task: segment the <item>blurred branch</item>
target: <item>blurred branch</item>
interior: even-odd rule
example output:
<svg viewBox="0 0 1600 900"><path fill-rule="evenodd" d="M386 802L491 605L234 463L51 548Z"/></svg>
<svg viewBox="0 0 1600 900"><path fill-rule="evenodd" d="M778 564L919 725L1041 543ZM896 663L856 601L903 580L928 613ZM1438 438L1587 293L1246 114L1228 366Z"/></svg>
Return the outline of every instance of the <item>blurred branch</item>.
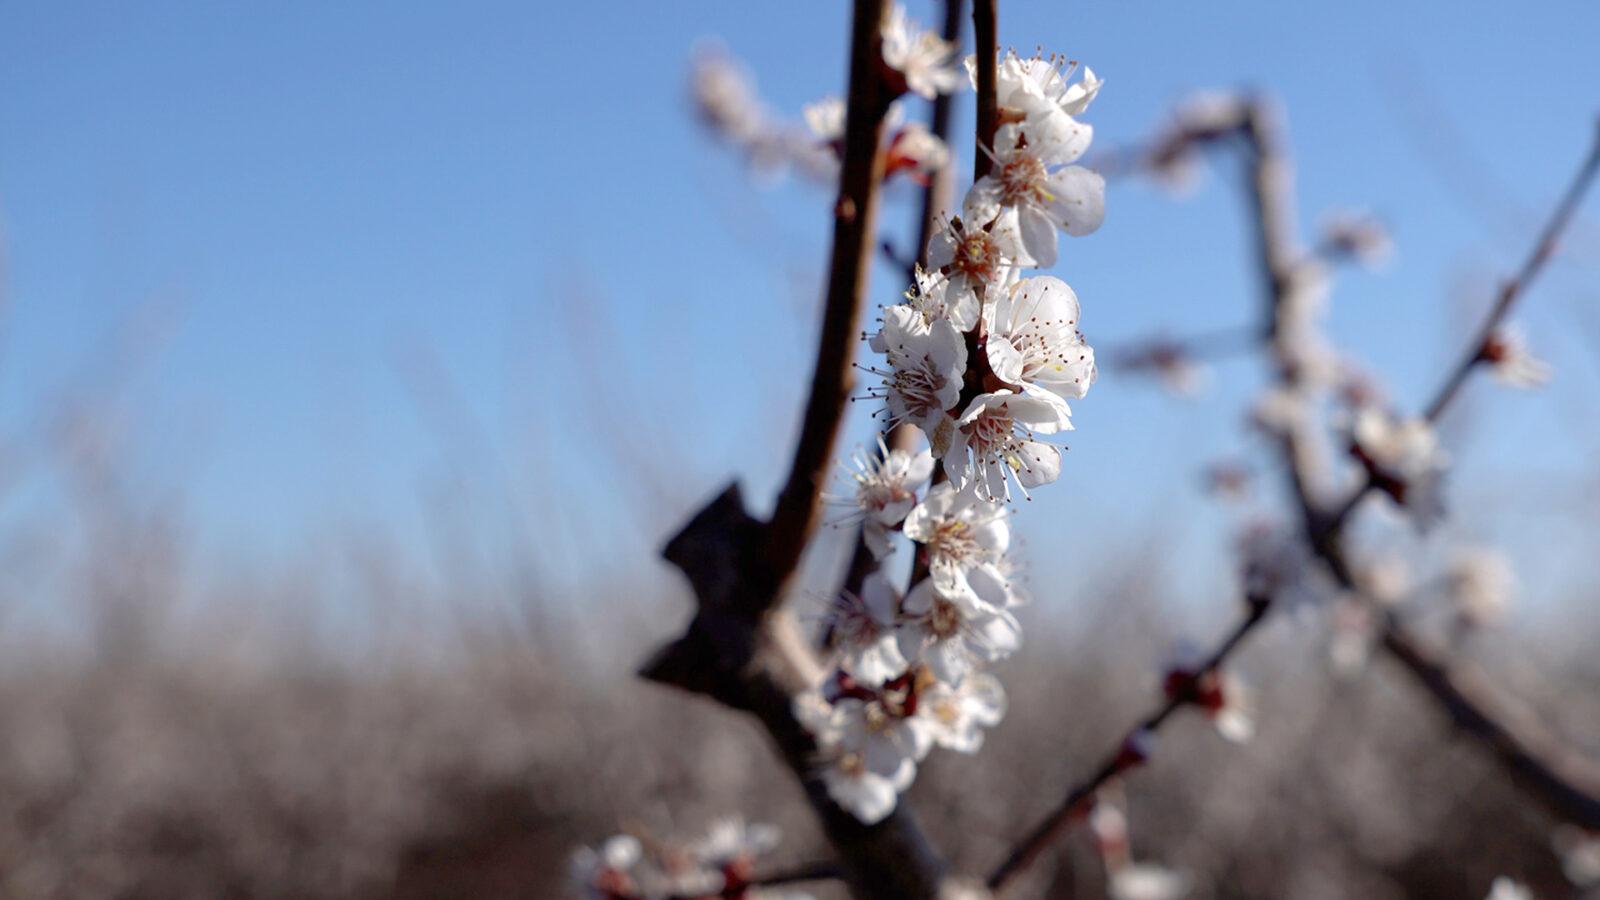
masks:
<svg viewBox="0 0 1600 900"><path fill-rule="evenodd" d="M1307 375L1285 321L1285 308L1313 274L1296 238L1291 169L1276 110L1258 98L1245 97L1216 111L1201 128L1177 131L1156 144L1146 157L1157 161L1238 136L1249 170L1247 190L1257 260L1263 286L1262 327L1236 332L1270 351L1280 386L1299 389ZM1383 614L1380 646L1412 675L1457 726L1489 748L1514 777L1557 814L1589 829L1600 828L1600 766L1568 748L1529 714L1490 702L1484 681L1458 663L1447 664L1409 634L1396 615ZM1126 735L1119 747L1028 834L987 880L992 890L1002 890L1090 808L1099 788L1144 758L1139 735L1154 732L1193 697L1174 694ZM1342 523L1370 484L1331 514L1315 495L1316 462L1310 441L1298 428L1288 428L1281 435L1280 450L1287 462L1288 488L1303 519L1303 536L1342 589L1362 597L1342 548ZM1482 349L1515 301L1549 259L1580 200L1600 169L1600 136L1517 276L1506 285L1482 327L1470 354L1451 375L1428 411L1429 420L1436 419L1482 356ZM1225 638L1196 673L1197 678L1215 673L1248 633L1264 619L1270 606L1264 598L1252 598L1249 613ZM1141 362L1149 353L1124 357L1123 364ZM1195 342L1167 342L1180 353Z"/></svg>
<svg viewBox="0 0 1600 900"><path fill-rule="evenodd" d="M1144 760L1145 749L1140 735L1153 735L1180 709L1197 701L1197 694L1191 689L1170 691L1165 701L1130 730L1116 748L1090 776L1070 789L1063 800L1036 825L1014 848L1003 863L990 874L986 883L993 892L1001 892L1064 832L1091 809L1095 794L1111 780ZM1248 602L1248 613L1222 640L1198 668L1186 673L1191 688L1203 679L1213 677L1246 637L1265 619L1270 607L1270 597L1251 597Z"/></svg>
<svg viewBox="0 0 1600 900"><path fill-rule="evenodd" d="M1464 732L1481 741L1523 785L1556 813L1588 828L1600 828L1600 768L1571 752L1526 716L1515 716L1490 700L1482 685L1437 659L1410 635L1396 616L1384 615L1381 646L1404 667ZM1260 103L1251 103L1244 133L1251 148L1253 208L1273 352L1283 386L1296 387L1303 376L1280 324L1282 309L1294 290L1297 267L1288 163L1272 119ZM1359 595L1356 579L1343 552L1341 526L1353 503L1346 503L1330 516L1312 493L1313 472L1303 436L1291 427L1282 442L1292 493L1305 521L1305 536L1312 552L1322 560L1340 587ZM1491 334L1520 292L1547 261L1560 234L1600 164L1599 139L1517 278L1504 290L1481 331L1484 336ZM1454 394L1465 374L1478 363L1480 344L1446 383L1428 417L1434 418Z"/></svg>
<svg viewBox="0 0 1600 900"><path fill-rule="evenodd" d="M1517 301L1544 269L1557 250L1561 238L1570 225L1578 207L1600 172L1600 127L1597 127L1590 149L1571 182L1541 231L1537 240L1515 275L1503 285L1460 362L1451 370L1427 407L1424 416L1431 423L1436 423L1457 395L1469 376L1485 358L1485 350ZM1336 509L1326 523L1329 529L1338 530L1374 485L1370 479L1356 489Z"/></svg>
<svg viewBox="0 0 1600 900"><path fill-rule="evenodd" d="M976 83L976 145L974 149L974 180L987 176L991 168L994 137L999 125L997 94L997 69L998 63L997 14L994 0L974 0L973 10Z"/></svg>
<svg viewBox="0 0 1600 900"><path fill-rule="evenodd" d="M843 875L860 896L918 898L938 895L946 869L904 803L878 824L867 826L833 802L815 767L820 749L793 711L793 697L821 679L820 667L794 619L778 604L814 528L820 492L850 390L850 365L870 268L878 188L883 175L882 130L891 94L883 81L882 32L887 0L855 0L852 26L846 127L828 287L812 385L790 471L769 523L747 514L737 485L731 486L697 514L668 544L662 555L684 572L695 590L698 610L684 635L660 651L640 670L644 678L706 695L758 719L801 784L840 860Z"/></svg>

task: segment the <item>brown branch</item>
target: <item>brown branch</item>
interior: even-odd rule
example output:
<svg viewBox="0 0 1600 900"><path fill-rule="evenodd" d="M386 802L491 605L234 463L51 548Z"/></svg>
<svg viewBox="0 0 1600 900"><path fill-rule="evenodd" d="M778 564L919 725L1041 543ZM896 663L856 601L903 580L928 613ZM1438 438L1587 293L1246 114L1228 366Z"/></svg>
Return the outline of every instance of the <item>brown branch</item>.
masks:
<svg viewBox="0 0 1600 900"><path fill-rule="evenodd" d="M793 573L816 522L818 502L853 381L851 370L856 331L868 283L879 188L884 172L882 145L883 118L892 99L882 80L881 31L884 0L857 0L853 25L848 102L839 192L834 208L834 231L829 280L810 394L787 480L778 497L768 532L766 555L778 588Z"/></svg>
<svg viewBox="0 0 1600 900"><path fill-rule="evenodd" d="M976 80L976 143L974 157L974 179L981 179L990 172L993 140L999 124L999 115L997 99L997 71L998 59L997 14L995 0L974 0L973 9Z"/></svg>
<svg viewBox="0 0 1600 900"><path fill-rule="evenodd" d="M1157 732L1179 709L1194 702L1194 696L1174 690L1163 703L1127 732L1124 738L1091 775L1071 788L1060 803L1054 808L1017 844L1005 860L987 879L988 888L997 893L1003 890L1091 808L1094 796L1107 783L1140 761L1142 757L1130 751L1141 732ZM1216 673L1243 641L1266 617L1271 604L1264 598L1252 598L1247 615L1229 632L1200 666L1191 673L1193 679L1198 680Z"/></svg>
<svg viewBox="0 0 1600 900"><path fill-rule="evenodd" d="M1450 371L1426 408L1424 415L1428 421L1436 423L1456 397L1470 375L1484 359L1484 350L1513 307L1554 256L1562 236L1570 225L1578 207L1600 173L1600 127L1598 126L1590 149L1516 274L1503 285L1460 362ZM1325 526L1331 530L1339 529L1362 500L1375 486L1370 479L1351 492L1326 519Z"/></svg>
<svg viewBox="0 0 1600 900"><path fill-rule="evenodd" d="M887 0L855 0L852 28L846 129L829 282L812 386L790 472L769 523L747 514L737 485L731 486L687 522L662 555L685 573L695 592L697 611L685 633L650 659L639 672L645 678L707 696L757 718L805 792L839 858L839 871L858 897L925 898L939 895L947 865L927 840L905 803L875 825L866 825L832 801L817 769L820 747L792 710L794 697L821 680L821 669L792 614L778 604L815 525L819 496L850 388L850 364L869 271L878 187L883 174L882 129L891 91L884 84L881 31Z"/></svg>

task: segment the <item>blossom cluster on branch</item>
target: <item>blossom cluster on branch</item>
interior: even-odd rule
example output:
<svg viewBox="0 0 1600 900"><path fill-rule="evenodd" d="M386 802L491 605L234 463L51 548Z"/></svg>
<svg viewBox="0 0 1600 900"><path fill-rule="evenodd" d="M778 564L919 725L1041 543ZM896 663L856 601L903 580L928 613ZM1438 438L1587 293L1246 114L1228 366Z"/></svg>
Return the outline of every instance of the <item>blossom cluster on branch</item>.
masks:
<svg viewBox="0 0 1600 900"><path fill-rule="evenodd" d="M1030 271L1057 263L1060 231L1076 237L1095 231L1104 216L1104 183L1100 176L1073 163L1087 150L1093 130L1078 119L1099 92L1101 80L1059 59L1023 58L1009 52L996 64L1001 125L978 149L993 163L966 193L959 214L942 219L901 303L886 307L869 345L883 360L864 369L877 379L865 396L882 402L881 427L916 426L928 446L855 456L850 497L878 569L834 601L826 618L834 662L827 680L796 700L795 711L820 746L819 772L835 801L869 824L889 814L933 746L973 753L1005 712L1005 690L983 667L1018 648L1021 629L1013 611L1025 600L1013 568L1009 501L1058 480L1063 450L1044 439L1072 429L1069 401L1084 397L1096 377L1094 353L1079 330L1079 299L1062 279ZM951 54L932 36L890 38L906 21L898 11L885 28L885 62L892 68L903 65L890 48L922 47L921 61L906 71L906 84L943 90L978 81L976 58L966 60L966 75L940 66ZM902 592L883 563L906 540L915 546L914 578Z"/></svg>
<svg viewBox="0 0 1600 900"><path fill-rule="evenodd" d="M612 836L595 848L582 847L572 856L570 878L579 895L593 900L809 900L809 895L791 890L763 889L755 880L754 866L758 858L776 848L780 832L773 826L749 823L738 817L717 820L702 838L679 843L645 840L629 833Z"/></svg>

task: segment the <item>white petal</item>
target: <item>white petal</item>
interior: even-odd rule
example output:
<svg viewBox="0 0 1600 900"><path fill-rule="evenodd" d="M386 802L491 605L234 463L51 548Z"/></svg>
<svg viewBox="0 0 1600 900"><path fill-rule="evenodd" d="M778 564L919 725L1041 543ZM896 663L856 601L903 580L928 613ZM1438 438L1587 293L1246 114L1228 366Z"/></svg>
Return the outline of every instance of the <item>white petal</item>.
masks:
<svg viewBox="0 0 1600 900"><path fill-rule="evenodd" d="M1078 166L1069 166L1050 175L1049 181L1052 198L1048 205L1049 212L1056 224L1072 236L1088 235L1098 229L1103 222L1105 210L1104 197L1104 180L1099 174Z"/></svg>

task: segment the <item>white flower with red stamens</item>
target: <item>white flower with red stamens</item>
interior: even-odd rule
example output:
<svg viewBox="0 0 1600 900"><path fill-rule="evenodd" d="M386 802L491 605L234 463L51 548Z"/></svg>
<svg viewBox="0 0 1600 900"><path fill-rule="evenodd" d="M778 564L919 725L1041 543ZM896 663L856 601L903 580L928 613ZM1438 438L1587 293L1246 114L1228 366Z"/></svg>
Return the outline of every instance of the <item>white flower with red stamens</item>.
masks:
<svg viewBox="0 0 1600 900"><path fill-rule="evenodd" d="M958 489L974 484L982 500L999 501L1010 500L1010 482L1015 481L1026 498L1028 489L1055 481L1060 474L1061 448L1034 439L1035 434L1052 434L1071 429L1070 410L1064 399L1044 390L1025 385L1022 393L1002 390L977 396L957 420L955 436L943 458L947 474Z"/></svg>
<svg viewBox="0 0 1600 900"><path fill-rule="evenodd" d="M825 618L826 627L840 656L843 669L861 683L877 686L906 672L907 663L899 650L895 635L895 624L900 602L899 594L879 571L865 577L859 594L844 591L837 597Z"/></svg>
<svg viewBox="0 0 1600 900"><path fill-rule="evenodd" d="M951 291L951 281L938 271L930 272L917 265L914 270L914 285L905 292L906 304L919 313L928 324L940 319L948 320L955 329L961 332L971 331L978 321L980 312L977 297L969 291Z"/></svg>
<svg viewBox="0 0 1600 900"><path fill-rule="evenodd" d="M916 491L929 480L933 467L932 455L927 449L914 454L904 450L890 451L880 436L878 442L880 455L868 454L858 449L851 457L852 468L847 471L855 489L847 501L859 511L862 522L862 538L878 560L892 552L888 533L902 521L916 503Z"/></svg>
<svg viewBox="0 0 1600 900"><path fill-rule="evenodd" d="M992 170L972 186L964 205L964 212L971 220L980 223L998 219L1005 210L1016 222L1025 262L1035 266L1053 266L1058 256L1058 228L1075 237L1095 232L1104 219L1104 180L1100 175L1080 166L1067 165L1083 151L1081 146L1046 141L1023 130L1025 126L1010 124L1001 126L996 133Z"/></svg>
<svg viewBox="0 0 1600 900"><path fill-rule="evenodd" d="M933 486L924 500L906 518L903 529L906 536L922 545L927 558L931 579L944 593L993 609L1002 609L1012 604L1009 581L999 565L1010 542L1008 513L1003 505L979 499L973 491L957 491L948 482Z"/></svg>
<svg viewBox="0 0 1600 900"><path fill-rule="evenodd" d="M932 99L940 93L950 93L960 86L963 79L954 65L957 46L930 31L923 30L917 22L909 18L903 5L895 3L881 29L883 61L903 77L906 89L927 99Z"/></svg>
<svg viewBox="0 0 1600 900"><path fill-rule="evenodd" d="M868 396L885 400L888 412L885 429L903 423L915 424L926 433L935 454L942 453L953 438L953 421L947 412L959 398L967 361L966 347L961 335L948 320L927 321L921 313L907 305L898 305L885 308L882 331L872 339L872 344L887 355L888 370L866 369L882 378L881 386L868 392Z"/></svg>
<svg viewBox="0 0 1600 900"><path fill-rule="evenodd" d="M986 352L991 371L1005 383L1020 386L1035 386L1061 397L1083 398L1097 375L1094 352L1077 329L1080 305L1072 289L1060 279L1048 275L1023 280L1000 295L997 301L985 310L987 330Z"/></svg>
<svg viewBox="0 0 1600 900"><path fill-rule="evenodd" d="M1015 226L1006 216L997 220L981 221L953 218L933 236L928 249L929 264L949 279L947 303L964 304L970 295L974 304L984 297L991 286L1003 286L1014 276L1022 249Z"/></svg>
<svg viewBox="0 0 1600 900"><path fill-rule="evenodd" d="M1092 139L1092 127L1073 118L1084 113L1104 83L1086 66L1080 82L1069 81L1078 65L1059 58L1022 58L1011 50L998 62L996 73L996 98L1002 123L1022 125L1032 140L1061 145L1075 158L1081 155ZM970 81L977 87L976 57L968 57L966 64Z"/></svg>
<svg viewBox="0 0 1600 900"><path fill-rule="evenodd" d="M597 850L587 847L579 848L572 856L570 870L572 881L582 896L599 900L633 896L638 889L632 870L640 861L642 848L638 839L628 835L617 835L606 840Z"/></svg>
<svg viewBox="0 0 1600 900"><path fill-rule="evenodd" d="M909 660L921 662L939 680L954 684L968 676L977 662L997 660L1010 655L1020 644L1020 626L1011 612L987 603L974 603L969 595L961 592L943 590L931 576L912 588L902 604L902 618L897 633L902 654Z"/></svg>
<svg viewBox="0 0 1600 900"><path fill-rule="evenodd" d="M930 723L933 741L940 747L968 754L975 753L981 748L984 738L984 729L998 724L1006 712L1006 695L998 679L986 673L972 672L954 685L938 680L923 688L919 696L918 715Z"/></svg>
<svg viewBox="0 0 1600 900"><path fill-rule="evenodd" d="M1552 373L1550 365L1534 356L1529 349L1525 332L1515 324L1509 324L1496 329L1480 350L1480 359L1489 364L1494 378L1501 383L1514 388L1529 389L1541 386L1549 381Z"/></svg>

